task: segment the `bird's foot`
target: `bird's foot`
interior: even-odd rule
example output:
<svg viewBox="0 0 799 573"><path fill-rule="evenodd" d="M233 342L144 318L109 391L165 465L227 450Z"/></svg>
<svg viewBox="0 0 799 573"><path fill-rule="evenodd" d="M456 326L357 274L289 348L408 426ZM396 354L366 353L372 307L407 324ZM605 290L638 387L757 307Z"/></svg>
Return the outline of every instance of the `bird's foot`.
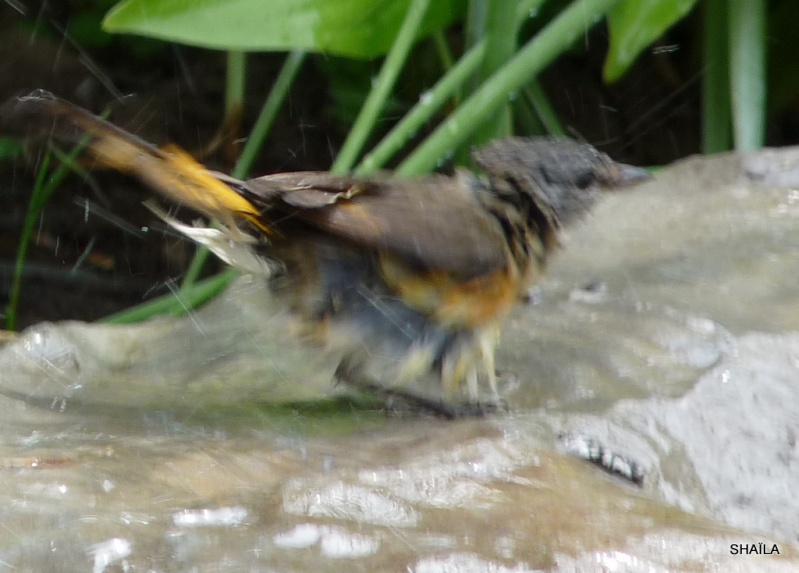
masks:
<svg viewBox="0 0 799 573"><path fill-rule="evenodd" d="M337 370L335 377L337 382L342 382L362 392L383 398L392 412L400 412L425 413L438 417L451 420L462 418L468 418L483 417L508 411L508 404L497 396L487 401L480 401L476 400L463 403L454 403L416 393L410 390L384 386L363 375L355 364L343 360Z"/></svg>

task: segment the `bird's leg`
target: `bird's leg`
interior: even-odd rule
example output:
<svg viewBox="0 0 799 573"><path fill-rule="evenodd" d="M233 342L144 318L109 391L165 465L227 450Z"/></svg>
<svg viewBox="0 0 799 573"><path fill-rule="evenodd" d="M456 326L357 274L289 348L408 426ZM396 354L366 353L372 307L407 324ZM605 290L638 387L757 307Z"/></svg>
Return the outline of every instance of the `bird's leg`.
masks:
<svg viewBox="0 0 799 573"><path fill-rule="evenodd" d="M477 341L483 372L486 378L487 384L491 395L490 400L496 407L500 407L503 403L498 391L495 358L496 344L497 346L499 335L499 327L492 327L482 332L477 335Z"/></svg>
<svg viewBox="0 0 799 573"><path fill-rule="evenodd" d="M476 346L471 346L451 351L449 355L444 357L441 368L441 382L442 392L446 400L451 400L454 390L465 383L468 395L469 401L464 404L449 406L455 417L481 417L495 412L501 408L501 402L496 391L496 375L493 371L485 373L491 387L493 383L494 396L490 402L486 403L480 401L478 384L481 374L476 365L479 360L484 367L486 356L480 356L481 348ZM493 364L493 351L488 356L488 361Z"/></svg>
<svg viewBox="0 0 799 573"><path fill-rule="evenodd" d="M469 402L457 408L461 416L481 415L507 409L498 393L495 366L495 352L499 331L498 327L491 326L473 332L468 339L462 340L451 348L443 358L440 372L442 393L445 400L452 401L456 390L464 385ZM481 396L480 387L481 380L488 386L489 396Z"/></svg>
<svg viewBox="0 0 799 573"><path fill-rule="evenodd" d="M411 406L439 417L447 419L454 419L467 416L481 416L484 412L468 407L451 405L443 401L419 395L411 391L398 389L385 386L375 381L367 375L357 360L345 357L339 365L335 373L335 378L339 381L343 382L354 388L369 394L380 396L388 400L399 399Z"/></svg>

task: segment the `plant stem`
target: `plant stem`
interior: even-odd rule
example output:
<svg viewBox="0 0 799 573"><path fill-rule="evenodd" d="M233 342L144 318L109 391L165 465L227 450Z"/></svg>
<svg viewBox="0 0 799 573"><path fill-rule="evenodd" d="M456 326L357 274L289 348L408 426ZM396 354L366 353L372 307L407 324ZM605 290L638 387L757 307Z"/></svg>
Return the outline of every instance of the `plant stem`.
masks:
<svg viewBox="0 0 799 573"><path fill-rule="evenodd" d="M516 49L516 36L517 24L515 0L492 0L487 5L485 35L487 43L486 55L482 62L478 83L482 84L497 71L502 68L513 55ZM495 138L508 136L511 132L511 115L508 101L493 112L476 131L472 141L477 144Z"/></svg>
<svg viewBox="0 0 799 573"><path fill-rule="evenodd" d="M243 106L246 83L246 53L239 51L228 51L227 56L227 71L225 101L225 117L224 121L226 125L240 118ZM198 246L195 254L183 279L180 289L182 294L191 289L201 273L210 254L208 248L204 246Z"/></svg>
<svg viewBox="0 0 799 573"><path fill-rule="evenodd" d="M407 58L409 52L414 42L423 17L427 10L430 0L412 0L402 25L370 92L348 136L331 169L333 173L345 173L350 171L365 143L371 133L384 106L387 98Z"/></svg>
<svg viewBox="0 0 799 573"><path fill-rule="evenodd" d="M565 136L565 130L561 124L557 115L541 85L537 80L533 80L524 89L524 94L525 98L534 111L546 131L549 135L561 136Z"/></svg>
<svg viewBox="0 0 799 573"><path fill-rule="evenodd" d="M99 321L105 323L122 324L139 322L156 315L168 314L174 316L184 315L191 310L211 299L221 292L238 276L238 272L232 268L207 279L200 281L185 289L181 288L177 297L175 293L168 294L138 306L126 309L118 313L103 318Z"/></svg>
<svg viewBox="0 0 799 573"><path fill-rule="evenodd" d="M268 133L281 106L285 100L298 71L305 58L305 52L295 51L288 55L263 106L244 147L232 171L233 176L239 178L246 177ZM243 75L246 61L241 52L230 52L228 62L228 88L226 106L228 112L242 105L242 101L236 104L236 98L243 98L245 79ZM199 246L195 255L190 264L181 286L181 295L186 297L195 284L210 253L207 247Z"/></svg>
<svg viewBox="0 0 799 573"><path fill-rule="evenodd" d="M15 330L17 326L17 315L21 290L22 279L25 262L36 220L44 202L42 198L45 192L45 179L49 170L50 154L46 153L36 175L36 179L20 237L20 243L18 247L14 268L10 298L6 311L5 330Z"/></svg>
<svg viewBox="0 0 799 573"><path fill-rule="evenodd" d="M423 142L397 169L398 174L408 176L429 171L454 148L465 141L488 116L506 101L509 95L520 88L541 71L556 57L567 48L585 31L586 27L595 23L621 0L575 0L520 50L505 66L492 76Z"/></svg>
<svg viewBox="0 0 799 573"><path fill-rule="evenodd" d="M226 116L240 112L243 105L246 82L246 53L238 51L231 51L227 53L227 72L225 102L225 110Z"/></svg>
<svg viewBox="0 0 799 573"><path fill-rule="evenodd" d="M24 222L16 257L10 297L6 312L6 321L5 328L12 331L16 328L23 273L26 258L36 221L43 208L53 193L60 185L70 171L77 157L83 151L91 136L84 136L80 141L64 158L57 168L48 176L50 161L50 152L46 154L38 171L27 213Z"/></svg>
<svg viewBox="0 0 799 573"><path fill-rule="evenodd" d="M706 0L704 16L704 73L702 87L702 150L704 154L716 153L730 149L731 140L731 106L730 102L731 88L729 73L729 57L727 0Z"/></svg>
<svg viewBox="0 0 799 573"><path fill-rule="evenodd" d="M763 145L765 129L765 99L766 95L765 66L766 24L766 0L739 0L728 4L729 16L729 36L732 115L735 149L740 150L748 150L759 149Z"/></svg>
<svg viewBox="0 0 799 573"><path fill-rule="evenodd" d="M417 132L419 128L435 114L438 110L477 69L485 54L487 45L485 41L481 41L462 57L454 67L438 81L434 87L422 95L420 102L411 109L405 116L363 159L355 170L358 175L368 175L380 168Z"/></svg>
<svg viewBox="0 0 799 573"><path fill-rule="evenodd" d="M439 31L434 34L432 38L444 72L445 73L450 71L454 65L454 60L445 35L443 31Z"/></svg>
<svg viewBox="0 0 799 573"><path fill-rule="evenodd" d="M232 172L233 176L241 179L248 175L255 160L279 110L286 98L306 55L304 51L295 51L288 54L256 121Z"/></svg>
<svg viewBox="0 0 799 573"><path fill-rule="evenodd" d="M359 175L368 175L379 169L416 134L423 124L430 120L445 102L449 100L477 70L487 50L487 42L484 38L463 55L449 72L439 79L435 86L426 92L420 100L362 160L354 171ZM528 18L531 12L545 0L528 0L516 8L516 26Z"/></svg>

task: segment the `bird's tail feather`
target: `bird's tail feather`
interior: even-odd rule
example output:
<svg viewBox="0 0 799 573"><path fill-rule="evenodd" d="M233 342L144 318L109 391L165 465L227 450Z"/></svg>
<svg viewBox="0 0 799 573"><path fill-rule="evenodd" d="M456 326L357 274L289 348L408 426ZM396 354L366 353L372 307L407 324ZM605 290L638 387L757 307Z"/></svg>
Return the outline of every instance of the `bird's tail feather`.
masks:
<svg viewBox="0 0 799 573"><path fill-rule="evenodd" d="M51 120L50 133L56 137L82 141L87 137L86 148L93 158L101 165L136 177L169 199L183 204L210 217L217 218L232 230L237 229L236 219L244 219L268 234L269 229L259 209L237 192L235 188L222 182L181 148L171 145L158 148L75 105L60 99L43 90L37 90L26 96L17 97L5 104L0 112L6 124L26 125L27 130Z"/></svg>

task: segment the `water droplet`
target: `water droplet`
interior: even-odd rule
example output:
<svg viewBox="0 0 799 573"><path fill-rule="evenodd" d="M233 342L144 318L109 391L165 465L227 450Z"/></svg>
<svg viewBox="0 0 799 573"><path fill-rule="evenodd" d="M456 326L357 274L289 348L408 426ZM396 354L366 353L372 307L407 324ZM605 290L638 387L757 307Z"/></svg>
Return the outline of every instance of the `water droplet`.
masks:
<svg viewBox="0 0 799 573"><path fill-rule="evenodd" d="M678 51L680 48L680 46L676 44L671 45L657 46L652 49L652 53L656 55L659 54L670 53Z"/></svg>

